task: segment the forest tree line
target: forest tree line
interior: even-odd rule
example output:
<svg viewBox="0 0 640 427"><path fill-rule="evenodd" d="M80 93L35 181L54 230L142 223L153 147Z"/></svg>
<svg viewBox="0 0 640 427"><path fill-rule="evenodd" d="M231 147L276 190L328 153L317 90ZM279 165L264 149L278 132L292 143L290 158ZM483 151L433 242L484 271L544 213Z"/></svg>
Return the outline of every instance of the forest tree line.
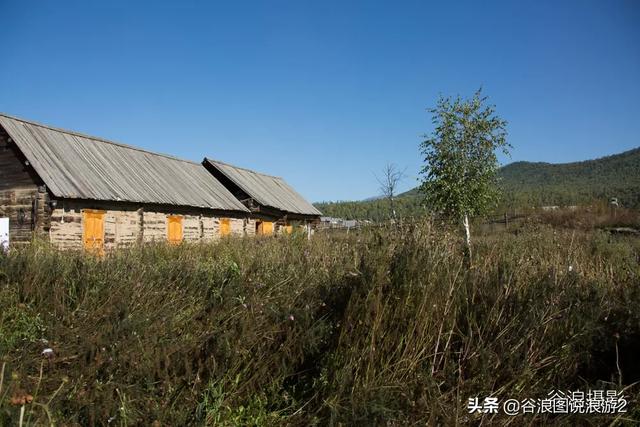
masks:
<svg viewBox="0 0 640 427"><path fill-rule="evenodd" d="M500 169L502 196L494 214L545 206L569 206L608 202L615 197L621 206L632 208L640 208L640 147L623 153L594 160L562 164L516 162L505 166ZM390 204L388 199L381 199L358 201L322 202L314 204L327 216L363 220L382 221L390 219ZM422 216L429 211L419 190L416 188L398 196L395 200L394 205L398 218L404 218Z"/></svg>

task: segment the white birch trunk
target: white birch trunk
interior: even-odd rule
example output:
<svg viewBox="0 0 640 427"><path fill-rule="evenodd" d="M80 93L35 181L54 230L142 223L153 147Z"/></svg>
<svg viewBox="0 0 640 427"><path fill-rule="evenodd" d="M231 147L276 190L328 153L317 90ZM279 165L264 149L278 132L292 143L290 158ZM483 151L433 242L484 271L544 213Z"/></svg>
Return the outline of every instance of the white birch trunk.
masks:
<svg viewBox="0 0 640 427"><path fill-rule="evenodd" d="M470 232L469 219L467 214L465 214L463 218L463 224L465 232L465 241L467 248L468 253L471 254L471 239Z"/></svg>
<svg viewBox="0 0 640 427"><path fill-rule="evenodd" d="M391 203L391 206L393 218L393 219L395 223L396 217L396 213L394 201L393 195L392 194L390 199Z"/></svg>

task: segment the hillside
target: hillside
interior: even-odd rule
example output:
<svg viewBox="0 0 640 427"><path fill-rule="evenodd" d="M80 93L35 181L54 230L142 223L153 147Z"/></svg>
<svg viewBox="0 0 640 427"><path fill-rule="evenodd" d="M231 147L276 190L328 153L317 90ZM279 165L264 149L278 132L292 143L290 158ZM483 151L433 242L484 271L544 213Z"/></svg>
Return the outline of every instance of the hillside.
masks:
<svg viewBox="0 0 640 427"><path fill-rule="evenodd" d="M512 197L511 201L517 204L525 203L537 205L544 204L563 205L578 204L595 200L607 200L612 197L617 197L621 204L628 207L640 207L640 147L622 153L593 160L562 164L518 162L507 165L500 170L506 195Z"/></svg>
<svg viewBox="0 0 640 427"><path fill-rule="evenodd" d="M640 204L640 147L622 153L592 160L560 164L521 161L512 163L501 168L500 172L504 194L500 209L549 205L574 205L588 203L595 201L606 201L613 197L617 197L622 206L638 208ZM378 220L388 218L389 209L387 200L369 200L362 201L319 203L315 204L325 215L349 218ZM419 189L415 188L398 196L397 211L400 216L411 216L421 214L425 209L421 204Z"/></svg>

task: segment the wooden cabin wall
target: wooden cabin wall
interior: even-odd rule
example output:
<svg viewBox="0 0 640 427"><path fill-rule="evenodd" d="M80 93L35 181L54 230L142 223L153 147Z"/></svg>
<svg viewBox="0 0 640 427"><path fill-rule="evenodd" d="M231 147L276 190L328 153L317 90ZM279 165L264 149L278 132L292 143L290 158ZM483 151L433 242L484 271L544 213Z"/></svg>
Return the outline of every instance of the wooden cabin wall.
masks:
<svg viewBox="0 0 640 427"><path fill-rule="evenodd" d="M75 209L65 205L64 209L58 206L53 211L51 217L51 224L49 234L51 243L60 249L71 250L81 250L83 247L82 236L83 238L82 225L82 214L80 209ZM105 229L107 227L105 223Z"/></svg>
<svg viewBox="0 0 640 427"><path fill-rule="evenodd" d="M219 229L219 220L214 217L203 216L201 219L202 233L202 241L207 242L216 240L220 232Z"/></svg>
<svg viewBox="0 0 640 427"><path fill-rule="evenodd" d="M141 242L166 242L168 238L167 227L168 215L182 215L183 240L187 242L214 241L220 239L220 217L195 211L191 212L159 212L151 207L125 210L117 203L109 203L91 204L86 202L65 200L59 202L51 216L50 241L57 247L64 250L79 250L83 248L83 209L99 209L105 211L104 222L104 249L109 250L129 246ZM231 233L238 236L255 234L255 222L249 219L239 218L230 218Z"/></svg>
<svg viewBox="0 0 640 427"><path fill-rule="evenodd" d="M48 195L44 187L18 150L14 142L10 141L8 134L0 126L0 217L9 217L9 237L11 246L23 244L31 241L34 232L48 232L49 218Z"/></svg>
<svg viewBox="0 0 640 427"><path fill-rule="evenodd" d="M193 215L184 215L183 218L183 240L190 242L200 241L203 236L202 235L201 219L200 215L195 216Z"/></svg>
<svg viewBox="0 0 640 427"><path fill-rule="evenodd" d="M143 211L141 220L142 240L145 242L162 242L167 241L167 214L165 213L149 211Z"/></svg>
<svg viewBox="0 0 640 427"><path fill-rule="evenodd" d="M247 218L244 222L244 234L248 236L255 236L256 232L256 222L255 218ZM232 231L233 233L233 228L234 226L232 223Z"/></svg>
<svg viewBox="0 0 640 427"><path fill-rule="evenodd" d="M142 217L143 211L140 209L133 211L112 211L112 214L106 216L105 223L105 244L106 248L125 247L139 243L142 230Z"/></svg>

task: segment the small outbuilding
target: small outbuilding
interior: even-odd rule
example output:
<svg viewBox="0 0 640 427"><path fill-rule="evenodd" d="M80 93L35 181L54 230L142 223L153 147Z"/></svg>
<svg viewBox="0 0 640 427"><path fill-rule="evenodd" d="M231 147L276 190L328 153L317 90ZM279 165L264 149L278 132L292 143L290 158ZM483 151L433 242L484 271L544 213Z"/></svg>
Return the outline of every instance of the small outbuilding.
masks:
<svg viewBox="0 0 640 427"><path fill-rule="evenodd" d="M267 235L275 233L291 233L295 227L302 227L309 231L319 223L321 212L306 200L280 177L269 175L215 160L204 158L203 163L207 170L250 210L255 221L255 234Z"/></svg>
<svg viewBox="0 0 640 427"><path fill-rule="evenodd" d="M8 242L11 246L30 241L35 233L62 249L89 249L97 251L130 245L136 242L165 241L171 242L212 240L228 234L254 234L256 228L249 209L242 203L201 164L66 130L55 128L0 114L0 216L8 226Z"/></svg>

